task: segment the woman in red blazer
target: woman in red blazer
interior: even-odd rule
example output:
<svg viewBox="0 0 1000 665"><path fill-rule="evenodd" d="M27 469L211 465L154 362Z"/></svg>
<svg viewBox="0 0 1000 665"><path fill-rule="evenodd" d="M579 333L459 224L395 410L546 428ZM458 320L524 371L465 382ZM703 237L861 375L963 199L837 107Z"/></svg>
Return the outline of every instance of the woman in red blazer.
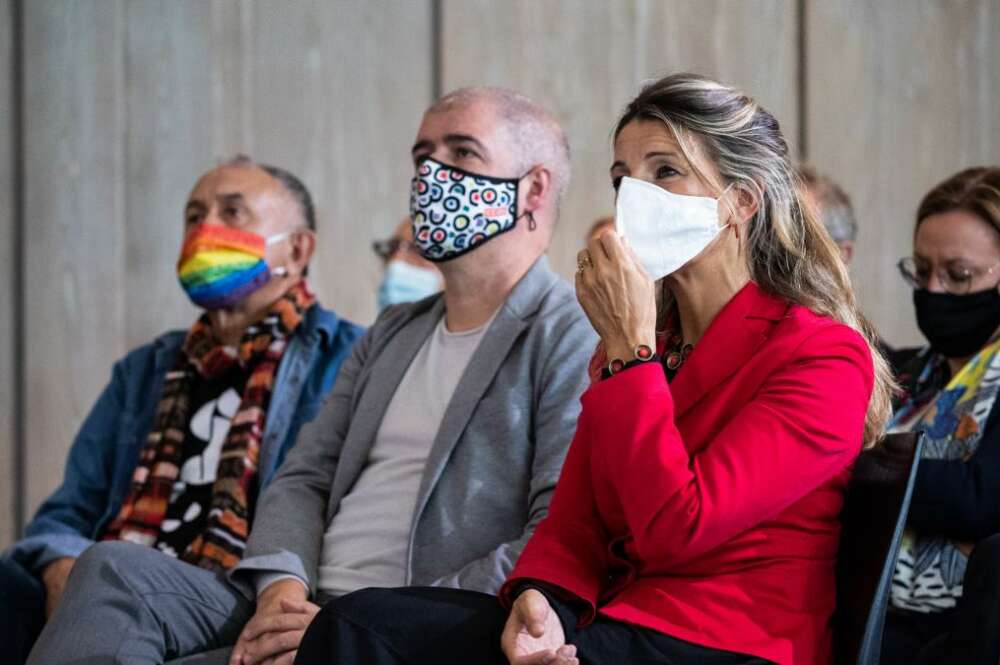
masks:
<svg viewBox="0 0 1000 665"><path fill-rule="evenodd" d="M307 634L298 662L379 663L683 663L821 665L831 662L830 619L836 602L834 573L843 495L855 456L880 434L888 416L891 377L857 308L838 250L800 195L775 118L742 93L695 75L674 75L647 86L627 108L616 129L611 177L617 193L617 231L592 240L578 258L577 293L601 341L592 366L594 384L584 396L577 432L547 517L535 531L500 596L509 614L487 596L443 589L373 590L345 597L324 610Z"/></svg>

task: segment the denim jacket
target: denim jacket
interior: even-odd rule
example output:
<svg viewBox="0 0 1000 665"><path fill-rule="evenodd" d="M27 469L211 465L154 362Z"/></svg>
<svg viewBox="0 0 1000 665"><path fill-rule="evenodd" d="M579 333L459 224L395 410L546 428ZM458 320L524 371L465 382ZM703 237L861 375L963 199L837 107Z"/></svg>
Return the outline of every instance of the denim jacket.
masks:
<svg viewBox="0 0 1000 665"><path fill-rule="evenodd" d="M35 574L59 557L77 557L100 536L108 523L116 516L127 493L141 450L150 430L166 373L173 367L187 332L174 330L131 352L114 365L111 380L84 422L70 450L62 485L44 502L27 528L25 536L4 553ZM265 423L259 463L259 492L268 485L290 448L294 445L300 426L314 418L333 383L342 361L364 330L317 305L311 307L290 342L281 360Z"/></svg>

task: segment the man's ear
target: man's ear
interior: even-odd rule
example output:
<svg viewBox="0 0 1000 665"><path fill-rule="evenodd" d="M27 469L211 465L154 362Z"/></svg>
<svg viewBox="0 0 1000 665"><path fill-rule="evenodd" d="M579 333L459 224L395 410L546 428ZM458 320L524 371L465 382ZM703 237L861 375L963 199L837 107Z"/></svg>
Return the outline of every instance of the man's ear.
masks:
<svg viewBox="0 0 1000 665"><path fill-rule="evenodd" d="M531 169L525 176L522 181L525 188L525 192L522 207L519 211L520 214L532 213L541 208L545 200L549 196L552 185L552 179L551 172L545 167L540 165Z"/></svg>
<svg viewBox="0 0 1000 665"><path fill-rule="evenodd" d="M291 245L291 259L297 275L304 275L315 251L316 243L316 237L314 232L309 229L299 229L293 233L290 239Z"/></svg>

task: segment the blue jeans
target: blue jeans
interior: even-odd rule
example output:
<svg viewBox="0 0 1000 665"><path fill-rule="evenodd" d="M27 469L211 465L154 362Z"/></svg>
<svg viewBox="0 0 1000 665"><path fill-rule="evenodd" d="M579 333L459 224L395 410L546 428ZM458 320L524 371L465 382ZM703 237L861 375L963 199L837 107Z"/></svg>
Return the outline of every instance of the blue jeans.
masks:
<svg viewBox="0 0 1000 665"><path fill-rule="evenodd" d="M1 557L0 562L0 645L0 662L4 665L23 665L45 622L45 589L42 582L19 564L7 557Z"/></svg>

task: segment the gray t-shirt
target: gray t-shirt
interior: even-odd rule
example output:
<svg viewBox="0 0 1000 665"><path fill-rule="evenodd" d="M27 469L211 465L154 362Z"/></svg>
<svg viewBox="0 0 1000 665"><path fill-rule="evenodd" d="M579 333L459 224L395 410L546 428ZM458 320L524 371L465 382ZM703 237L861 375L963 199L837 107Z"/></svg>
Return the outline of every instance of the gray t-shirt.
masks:
<svg viewBox="0 0 1000 665"><path fill-rule="evenodd" d="M456 333L448 332L443 318L414 358L387 408L365 467L352 489L343 499L323 538L319 569L318 589L327 594L340 595L367 587L393 587L405 585L409 538L418 493L427 459L441 422L460 378L491 322L492 318L475 330Z"/></svg>

